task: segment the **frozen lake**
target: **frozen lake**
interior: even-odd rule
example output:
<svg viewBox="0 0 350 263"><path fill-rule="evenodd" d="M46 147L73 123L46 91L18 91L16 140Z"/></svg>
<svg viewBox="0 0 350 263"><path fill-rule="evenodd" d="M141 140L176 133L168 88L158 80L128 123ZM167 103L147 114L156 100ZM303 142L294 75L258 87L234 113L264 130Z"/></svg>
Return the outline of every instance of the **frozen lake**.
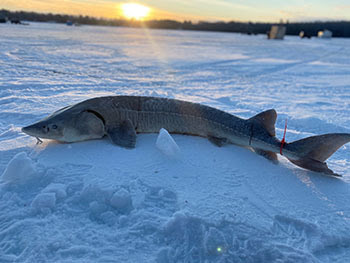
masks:
<svg viewBox="0 0 350 263"><path fill-rule="evenodd" d="M327 162L332 170L344 176L340 180L298 168L281 156L279 165L275 165L248 150L234 146L216 147L203 138L177 135L173 136L180 150L180 157L174 158L164 155L156 146L157 134L138 135L136 149L128 150L112 145L108 139L71 144L60 144L50 140L36 146L36 139L21 133L20 129L63 107L92 97L110 95L141 95L173 98L206 104L246 119L266 109L275 108L278 114L276 129L278 138L282 137L285 120L288 119L287 142L309 136L337 132L350 133L350 39L302 39L287 36L283 41L267 40L264 35L252 36L223 33L155 30L88 26L72 27L56 24L32 23L28 26L0 24L0 177L0 262L255 262L350 262L350 143L339 149Z"/></svg>

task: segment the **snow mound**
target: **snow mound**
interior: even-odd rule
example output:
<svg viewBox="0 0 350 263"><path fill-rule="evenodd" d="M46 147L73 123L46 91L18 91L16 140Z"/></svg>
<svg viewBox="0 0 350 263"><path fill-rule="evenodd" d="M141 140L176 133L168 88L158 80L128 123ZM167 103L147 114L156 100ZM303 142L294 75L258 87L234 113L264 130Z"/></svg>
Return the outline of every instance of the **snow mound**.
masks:
<svg viewBox="0 0 350 263"><path fill-rule="evenodd" d="M132 197L131 193L127 190L121 187L116 191L110 188L104 188L97 185L88 185L82 188L81 193L77 193L78 197L75 202L81 208L86 209L89 213L90 219L96 222L105 224L109 226L115 225L120 218L124 215L128 214L134 209Z"/></svg>
<svg viewBox="0 0 350 263"><path fill-rule="evenodd" d="M4 172L1 177L2 181L6 183L14 183L21 184L25 183L29 180L35 175L36 171L36 166L34 162L29 158L25 152L21 152L17 154L9 161L9 162Z"/></svg>
<svg viewBox="0 0 350 263"><path fill-rule="evenodd" d="M284 243L286 239L282 240L274 239L274 233L268 230L264 233L259 232L255 227L241 222L229 221L224 219L218 222L211 222L199 217L191 215L186 212L178 211L174 213L172 218L165 223L160 231L160 239L168 245L159 250L155 261L160 263L173 262L208 262L202 259L206 259L209 262L318 262L313 255L295 247L295 244L290 244Z"/></svg>
<svg viewBox="0 0 350 263"><path fill-rule="evenodd" d="M67 197L66 189L66 185L58 183L52 183L50 184L42 190L42 193L54 193L56 198L59 200L63 199Z"/></svg>
<svg viewBox="0 0 350 263"><path fill-rule="evenodd" d="M103 213L107 211L108 208L106 204L100 203L97 201L92 201L89 205L89 210L92 216L96 218L99 218Z"/></svg>
<svg viewBox="0 0 350 263"><path fill-rule="evenodd" d="M123 189L120 189L120 190L113 194L113 195L110 201L111 206L118 210L120 212L124 213L130 211L132 208L132 199L130 194L127 190Z"/></svg>
<svg viewBox="0 0 350 263"><path fill-rule="evenodd" d="M90 206L91 202L96 202L100 204L108 204L108 200L110 199L112 194L110 190L108 189L104 189L97 185L88 185L83 188L78 201L81 205L86 205Z"/></svg>
<svg viewBox="0 0 350 263"><path fill-rule="evenodd" d="M207 254L211 255L220 254L227 250L228 245L222 232L221 232L217 229L213 227L210 227L206 234L204 238L204 243L205 249Z"/></svg>
<svg viewBox="0 0 350 263"><path fill-rule="evenodd" d="M160 128L159 134L157 138L156 145L159 150L164 154L169 157L174 158L178 158L180 155L180 149L173 138L166 129L162 128L161 130Z"/></svg>
<svg viewBox="0 0 350 263"><path fill-rule="evenodd" d="M112 226L116 224L118 220L118 218L114 213L110 211L105 211L107 212L102 213L100 216L101 219L103 223L104 223L109 226Z"/></svg>
<svg viewBox="0 0 350 263"><path fill-rule="evenodd" d="M56 194L54 193L41 193L36 196L32 202L32 204L31 205L35 212L38 212L47 213L51 211L55 208L56 202Z"/></svg>

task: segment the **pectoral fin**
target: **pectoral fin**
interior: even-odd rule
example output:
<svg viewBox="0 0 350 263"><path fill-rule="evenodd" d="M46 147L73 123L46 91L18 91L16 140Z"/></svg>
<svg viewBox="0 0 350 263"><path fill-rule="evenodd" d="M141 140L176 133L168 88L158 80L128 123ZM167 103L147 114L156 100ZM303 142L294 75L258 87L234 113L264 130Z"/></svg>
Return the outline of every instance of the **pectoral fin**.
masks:
<svg viewBox="0 0 350 263"><path fill-rule="evenodd" d="M107 134L114 144L127 148L134 148L136 143L136 132L132 122L128 119L126 120L120 124L114 125L107 125L106 130Z"/></svg>
<svg viewBox="0 0 350 263"><path fill-rule="evenodd" d="M229 142L227 140L226 138L221 138L209 135L208 136L208 140L215 145L219 147L221 147Z"/></svg>

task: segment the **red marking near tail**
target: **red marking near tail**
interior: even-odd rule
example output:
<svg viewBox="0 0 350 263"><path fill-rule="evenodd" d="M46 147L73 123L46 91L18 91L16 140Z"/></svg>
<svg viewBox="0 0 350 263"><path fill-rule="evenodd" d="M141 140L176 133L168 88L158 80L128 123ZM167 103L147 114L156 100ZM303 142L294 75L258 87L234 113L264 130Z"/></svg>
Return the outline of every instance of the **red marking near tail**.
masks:
<svg viewBox="0 0 350 263"><path fill-rule="evenodd" d="M284 146L285 142L286 143L285 139L287 127L287 118L285 121L285 126L284 133L283 137L281 141L280 152L281 155L283 155L282 150Z"/></svg>

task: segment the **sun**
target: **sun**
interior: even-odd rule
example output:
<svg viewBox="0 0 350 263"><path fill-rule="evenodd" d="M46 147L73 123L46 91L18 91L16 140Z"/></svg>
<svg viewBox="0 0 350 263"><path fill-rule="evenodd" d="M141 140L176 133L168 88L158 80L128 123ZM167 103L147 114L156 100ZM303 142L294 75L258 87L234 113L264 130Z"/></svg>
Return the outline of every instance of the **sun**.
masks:
<svg viewBox="0 0 350 263"><path fill-rule="evenodd" d="M150 8L146 6L140 4L134 3L124 3L126 4L122 4L121 7L123 14L126 18L131 19L141 20L148 16L150 12Z"/></svg>

